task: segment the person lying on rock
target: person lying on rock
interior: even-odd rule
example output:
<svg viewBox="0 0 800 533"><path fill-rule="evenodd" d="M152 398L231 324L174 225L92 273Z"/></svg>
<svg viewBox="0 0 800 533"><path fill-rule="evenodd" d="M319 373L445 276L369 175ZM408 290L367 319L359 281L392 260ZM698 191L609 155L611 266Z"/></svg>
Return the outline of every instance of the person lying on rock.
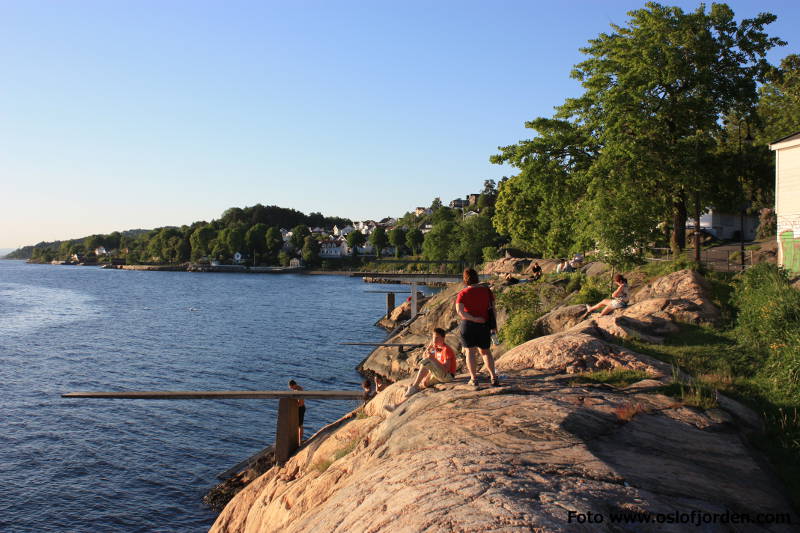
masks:
<svg viewBox="0 0 800 533"><path fill-rule="evenodd" d="M586 311L582 317L582 319L587 317L592 313L602 307L601 315L607 315L618 309L622 309L626 307L628 303L628 281L621 274L617 273L614 277L614 282L617 286L612 294L610 299L604 299L594 306L586 305Z"/></svg>
<svg viewBox="0 0 800 533"><path fill-rule="evenodd" d="M437 383L446 383L452 381L455 376L456 368L456 359L454 351L446 342L446 331L441 328L435 328L432 334L431 341L426 348L427 356L420 363L417 374L411 386L406 390L405 397L407 398L419 391L420 388L424 388Z"/></svg>
<svg viewBox="0 0 800 533"><path fill-rule="evenodd" d="M475 358L478 351L481 353L485 366L489 371L492 386L500 386L499 381L495 372L494 360L490 348L492 334L496 332L496 322L494 310L495 299L490 288L480 284L477 272L471 268L466 268L463 273L463 280L466 287L459 292L456 298L456 312L461 319L459 330L462 345L466 351L467 368L471 378L469 384L477 388L478 377Z"/></svg>

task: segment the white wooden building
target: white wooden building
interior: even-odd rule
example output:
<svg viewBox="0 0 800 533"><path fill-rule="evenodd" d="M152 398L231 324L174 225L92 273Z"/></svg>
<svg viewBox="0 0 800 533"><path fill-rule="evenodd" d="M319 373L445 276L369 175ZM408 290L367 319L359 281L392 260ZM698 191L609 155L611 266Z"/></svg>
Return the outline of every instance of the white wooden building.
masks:
<svg viewBox="0 0 800 533"><path fill-rule="evenodd" d="M774 142L769 146L776 153L776 206L778 249L778 263L795 274L800 274L800 131Z"/></svg>

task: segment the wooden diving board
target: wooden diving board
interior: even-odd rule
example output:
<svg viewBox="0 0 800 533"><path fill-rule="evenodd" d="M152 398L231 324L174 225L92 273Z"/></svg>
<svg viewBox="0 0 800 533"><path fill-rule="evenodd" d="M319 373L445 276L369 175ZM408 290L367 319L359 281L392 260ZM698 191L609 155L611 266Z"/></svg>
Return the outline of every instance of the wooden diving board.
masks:
<svg viewBox="0 0 800 533"><path fill-rule="evenodd" d="M320 391L304 390L302 391L131 391L109 392L74 392L62 394L62 398L91 398L124 399L175 400L204 399L302 399L325 400L354 400L362 399L363 391L332 391L328 390Z"/></svg>
<svg viewBox="0 0 800 533"><path fill-rule="evenodd" d="M370 346L374 346L397 347L420 347L425 346L425 344L419 343L379 343L357 342L343 342L339 345L347 345Z"/></svg>
<svg viewBox="0 0 800 533"><path fill-rule="evenodd" d="M316 391L309 390L297 391L283 391L130 391L108 392L74 392L62 394L62 398L75 399L85 398L96 399L130 399L153 400L199 400L254 399L279 399L278 413L276 430L275 457L278 464L284 464L299 446L299 421L298 400L364 400L364 391L334 391L330 390Z"/></svg>

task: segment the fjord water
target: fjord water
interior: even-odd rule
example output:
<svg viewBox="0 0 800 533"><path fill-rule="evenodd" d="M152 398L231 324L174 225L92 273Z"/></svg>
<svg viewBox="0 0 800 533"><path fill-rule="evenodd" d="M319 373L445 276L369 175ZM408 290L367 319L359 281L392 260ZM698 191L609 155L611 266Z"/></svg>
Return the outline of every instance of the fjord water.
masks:
<svg viewBox="0 0 800 533"><path fill-rule="evenodd" d="M201 502L202 495L216 482L215 476L274 441L277 400L169 401L62 399L59 394L71 391L154 390L256 390L283 389L292 377L307 389L358 389L360 379L353 368L371 351L366 347L337 345L343 341L378 341L386 335L372 324L384 311L384 297L368 293L360 279L336 276L209 274L104 270L93 267L30 265L15 261L0 261L0 515L0 531L29 532L53 531L88 532L206 531L216 515ZM353 401L307 401L306 431L313 431L357 406Z"/></svg>

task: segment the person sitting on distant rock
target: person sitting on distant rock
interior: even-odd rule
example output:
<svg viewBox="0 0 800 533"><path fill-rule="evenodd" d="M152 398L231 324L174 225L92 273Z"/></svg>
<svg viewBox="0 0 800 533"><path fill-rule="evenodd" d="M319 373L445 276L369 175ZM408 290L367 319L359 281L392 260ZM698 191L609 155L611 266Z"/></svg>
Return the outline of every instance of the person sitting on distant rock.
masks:
<svg viewBox="0 0 800 533"><path fill-rule="evenodd" d="M303 426L304 422L304 417L306 409L304 402L304 399L297 399L298 411L298 442L302 443L302 440L304 428ZM290 389L296 391L300 391L305 390L297 384L295 380L291 380L287 383Z"/></svg>
<svg viewBox="0 0 800 533"><path fill-rule="evenodd" d="M539 262L534 262L531 270L532 276L531 274L531 279L535 281L539 280L541 277L543 272L541 266L537 263Z"/></svg>
<svg viewBox="0 0 800 533"><path fill-rule="evenodd" d="M463 271L463 281L467 286L459 292L456 298L456 312L461 319L459 330L462 345L466 352L467 368L471 378L469 384L476 387L478 378L475 358L479 350L483 358L484 363L490 375L492 386L500 386L499 381L495 372L494 359L490 350L491 336L496 330L494 307L495 300L490 287L480 285L477 272L471 267Z"/></svg>
<svg viewBox="0 0 800 533"><path fill-rule="evenodd" d="M446 342L446 331L441 328L434 328L431 341L426 348L427 356L420 363L418 372L412 384L405 393L406 398L418 392L420 388L428 387L436 383L446 383L453 380L456 370L456 358L453 350Z"/></svg>
<svg viewBox="0 0 800 533"><path fill-rule="evenodd" d="M381 375L377 374L375 374L374 378L375 392L378 393L383 391L386 387L386 383Z"/></svg>
<svg viewBox="0 0 800 533"><path fill-rule="evenodd" d="M603 307L601 315L607 315L611 313L615 310L625 308L628 303L628 288L627 279L618 273L614 277L614 282L618 285L612 294L610 299L605 299L593 306L586 305L586 311L582 318L585 318L595 311Z"/></svg>
<svg viewBox="0 0 800 533"><path fill-rule="evenodd" d="M579 253L574 254L572 261L573 266L577 268L583 265L584 260L585 258L583 254L584 253L577 252Z"/></svg>

